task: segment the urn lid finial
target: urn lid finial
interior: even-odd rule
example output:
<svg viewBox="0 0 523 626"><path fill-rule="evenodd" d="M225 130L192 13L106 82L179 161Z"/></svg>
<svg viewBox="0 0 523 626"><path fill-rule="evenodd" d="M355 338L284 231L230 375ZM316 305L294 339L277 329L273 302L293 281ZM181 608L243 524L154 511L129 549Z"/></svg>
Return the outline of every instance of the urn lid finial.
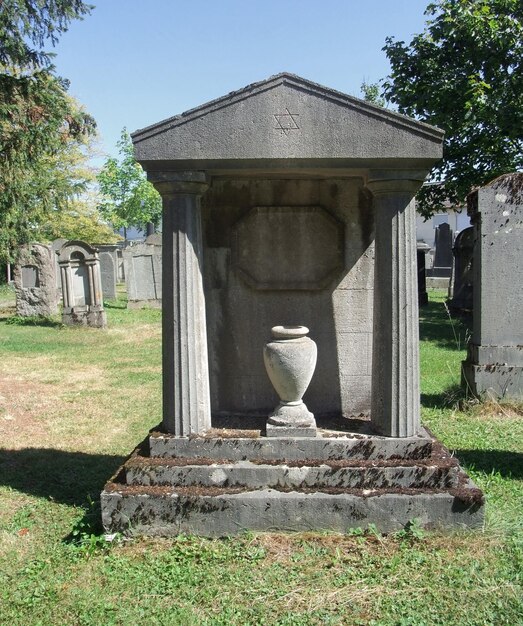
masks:
<svg viewBox="0 0 523 626"><path fill-rule="evenodd" d="M302 337L306 336L309 332L308 328L304 326L294 325L280 325L272 327L271 331L272 335L275 339L293 339Z"/></svg>

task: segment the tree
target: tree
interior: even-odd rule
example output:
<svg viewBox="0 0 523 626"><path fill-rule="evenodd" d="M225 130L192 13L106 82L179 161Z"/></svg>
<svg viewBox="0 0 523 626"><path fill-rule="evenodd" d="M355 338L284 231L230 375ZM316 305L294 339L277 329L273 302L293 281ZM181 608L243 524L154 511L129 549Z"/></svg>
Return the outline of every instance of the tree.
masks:
<svg viewBox="0 0 523 626"><path fill-rule="evenodd" d="M49 168L49 158L60 153L67 142L81 139L95 132L95 120L67 96L68 82L55 75L51 62L52 54L42 49L46 41L56 43L58 35L65 31L70 21L88 12L91 8L78 0L3 0L0 12L0 259L9 260L19 244L29 240L35 228L53 208L58 207L78 193L78 181L57 178Z"/></svg>
<svg viewBox="0 0 523 626"><path fill-rule="evenodd" d="M0 257L8 260L19 245L31 239L36 228L50 211L62 207L85 188L85 181L78 179L73 171L70 175L58 166L60 155L64 155L71 143L84 141L94 130L94 120L73 102L67 95L58 79L47 72L35 72L21 81L14 75L9 91L0 92ZM0 79L4 86L7 82L5 73Z"/></svg>
<svg viewBox="0 0 523 626"><path fill-rule="evenodd" d="M386 102L384 98L380 95L380 83L368 83L364 81L361 85L360 89L364 100L371 103L382 107L386 107Z"/></svg>
<svg viewBox="0 0 523 626"><path fill-rule="evenodd" d="M418 208L427 217L443 206L444 199L459 206L473 187L482 185L499 175L523 168L523 3L519 0L439 0L428 5L424 15L430 16L424 32L414 37L409 45L389 37L384 48L391 65L391 73L384 84L384 96L402 112L441 128L446 132L443 159L432 171L432 181L438 184L424 186L418 195Z"/></svg>
<svg viewBox="0 0 523 626"><path fill-rule="evenodd" d="M146 175L140 165L135 161L131 139L125 127L117 144L120 159L112 157L107 160L98 176L98 182L103 199L99 207L103 217L117 228L133 226L143 226L150 221L157 226L161 218L162 206L161 197L151 183L147 181Z"/></svg>
<svg viewBox="0 0 523 626"><path fill-rule="evenodd" d="M0 15L0 64L4 66L30 67L33 69L51 67L53 54L42 49L48 39L53 46L57 43L59 35L67 31L69 23L75 19L81 19L91 11L94 7L78 0L7 0L2 0Z"/></svg>
<svg viewBox="0 0 523 626"><path fill-rule="evenodd" d="M69 194L61 193L64 200L52 207L35 227L32 238L39 241L50 241L58 238L79 239L92 244L101 243L113 243L120 238L103 219L98 209L100 197L95 185L96 181L96 170L90 164L92 158L97 155L96 137L92 135L80 138L70 139L64 143L59 152L48 157L46 170L52 177L52 187L56 189L69 189Z"/></svg>

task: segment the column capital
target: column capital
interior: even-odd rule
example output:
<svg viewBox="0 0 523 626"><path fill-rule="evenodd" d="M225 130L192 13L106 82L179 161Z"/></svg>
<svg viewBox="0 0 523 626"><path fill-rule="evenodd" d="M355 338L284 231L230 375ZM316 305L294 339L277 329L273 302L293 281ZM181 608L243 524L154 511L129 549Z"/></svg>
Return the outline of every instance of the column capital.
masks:
<svg viewBox="0 0 523 626"><path fill-rule="evenodd" d="M152 171L147 173L147 178L154 186L163 198L173 197L178 195L187 194L203 195L208 187L206 172L190 170L188 171Z"/></svg>
<svg viewBox="0 0 523 626"><path fill-rule="evenodd" d="M367 179L366 186L374 196L388 194L407 194L414 196L424 182L426 176L426 172L414 170L369 170Z"/></svg>

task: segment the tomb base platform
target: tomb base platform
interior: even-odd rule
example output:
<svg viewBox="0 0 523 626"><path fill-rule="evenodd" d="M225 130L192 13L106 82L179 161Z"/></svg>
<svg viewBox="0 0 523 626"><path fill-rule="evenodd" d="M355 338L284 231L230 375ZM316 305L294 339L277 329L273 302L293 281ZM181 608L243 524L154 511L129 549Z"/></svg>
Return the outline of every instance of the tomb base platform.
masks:
<svg viewBox="0 0 523 626"><path fill-rule="evenodd" d="M482 527L484 511L483 494L470 480L450 453L424 429L416 438L388 438L372 434L369 421L364 419L318 419L318 437L270 438L265 436L265 420L260 418L219 418L217 426L202 436L182 438L154 431L128 459L102 492L102 519L106 531L135 535L171 536L186 533L212 537L233 535L246 531L345 531L374 524L380 532L392 532L402 528L416 517L425 528ZM242 423L243 429L229 426Z"/></svg>

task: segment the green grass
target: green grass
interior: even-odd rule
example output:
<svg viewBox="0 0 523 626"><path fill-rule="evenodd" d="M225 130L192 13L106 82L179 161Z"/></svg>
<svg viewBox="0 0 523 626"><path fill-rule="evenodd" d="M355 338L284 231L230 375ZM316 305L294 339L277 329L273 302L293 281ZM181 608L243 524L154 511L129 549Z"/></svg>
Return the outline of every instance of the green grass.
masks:
<svg viewBox="0 0 523 626"><path fill-rule="evenodd" d="M371 531L344 535L315 533L289 534L247 534L236 539L212 540L184 536L171 540L105 541L101 533L97 500L104 483L129 452L160 419L161 389L160 312L156 310L127 311L123 297L107 306L109 327L106 331L62 328L59 318L22 323L13 317L12 291L0 289L0 624L27 626L139 624L148 625L324 625L441 626L523 625L523 540L522 523L523 483L523 420L519 406L473 404L458 388L466 326L448 319L440 293L431 294L431 304L421 312L422 419L460 458L487 495L487 519L484 531L444 534L412 530L385 537Z"/></svg>

